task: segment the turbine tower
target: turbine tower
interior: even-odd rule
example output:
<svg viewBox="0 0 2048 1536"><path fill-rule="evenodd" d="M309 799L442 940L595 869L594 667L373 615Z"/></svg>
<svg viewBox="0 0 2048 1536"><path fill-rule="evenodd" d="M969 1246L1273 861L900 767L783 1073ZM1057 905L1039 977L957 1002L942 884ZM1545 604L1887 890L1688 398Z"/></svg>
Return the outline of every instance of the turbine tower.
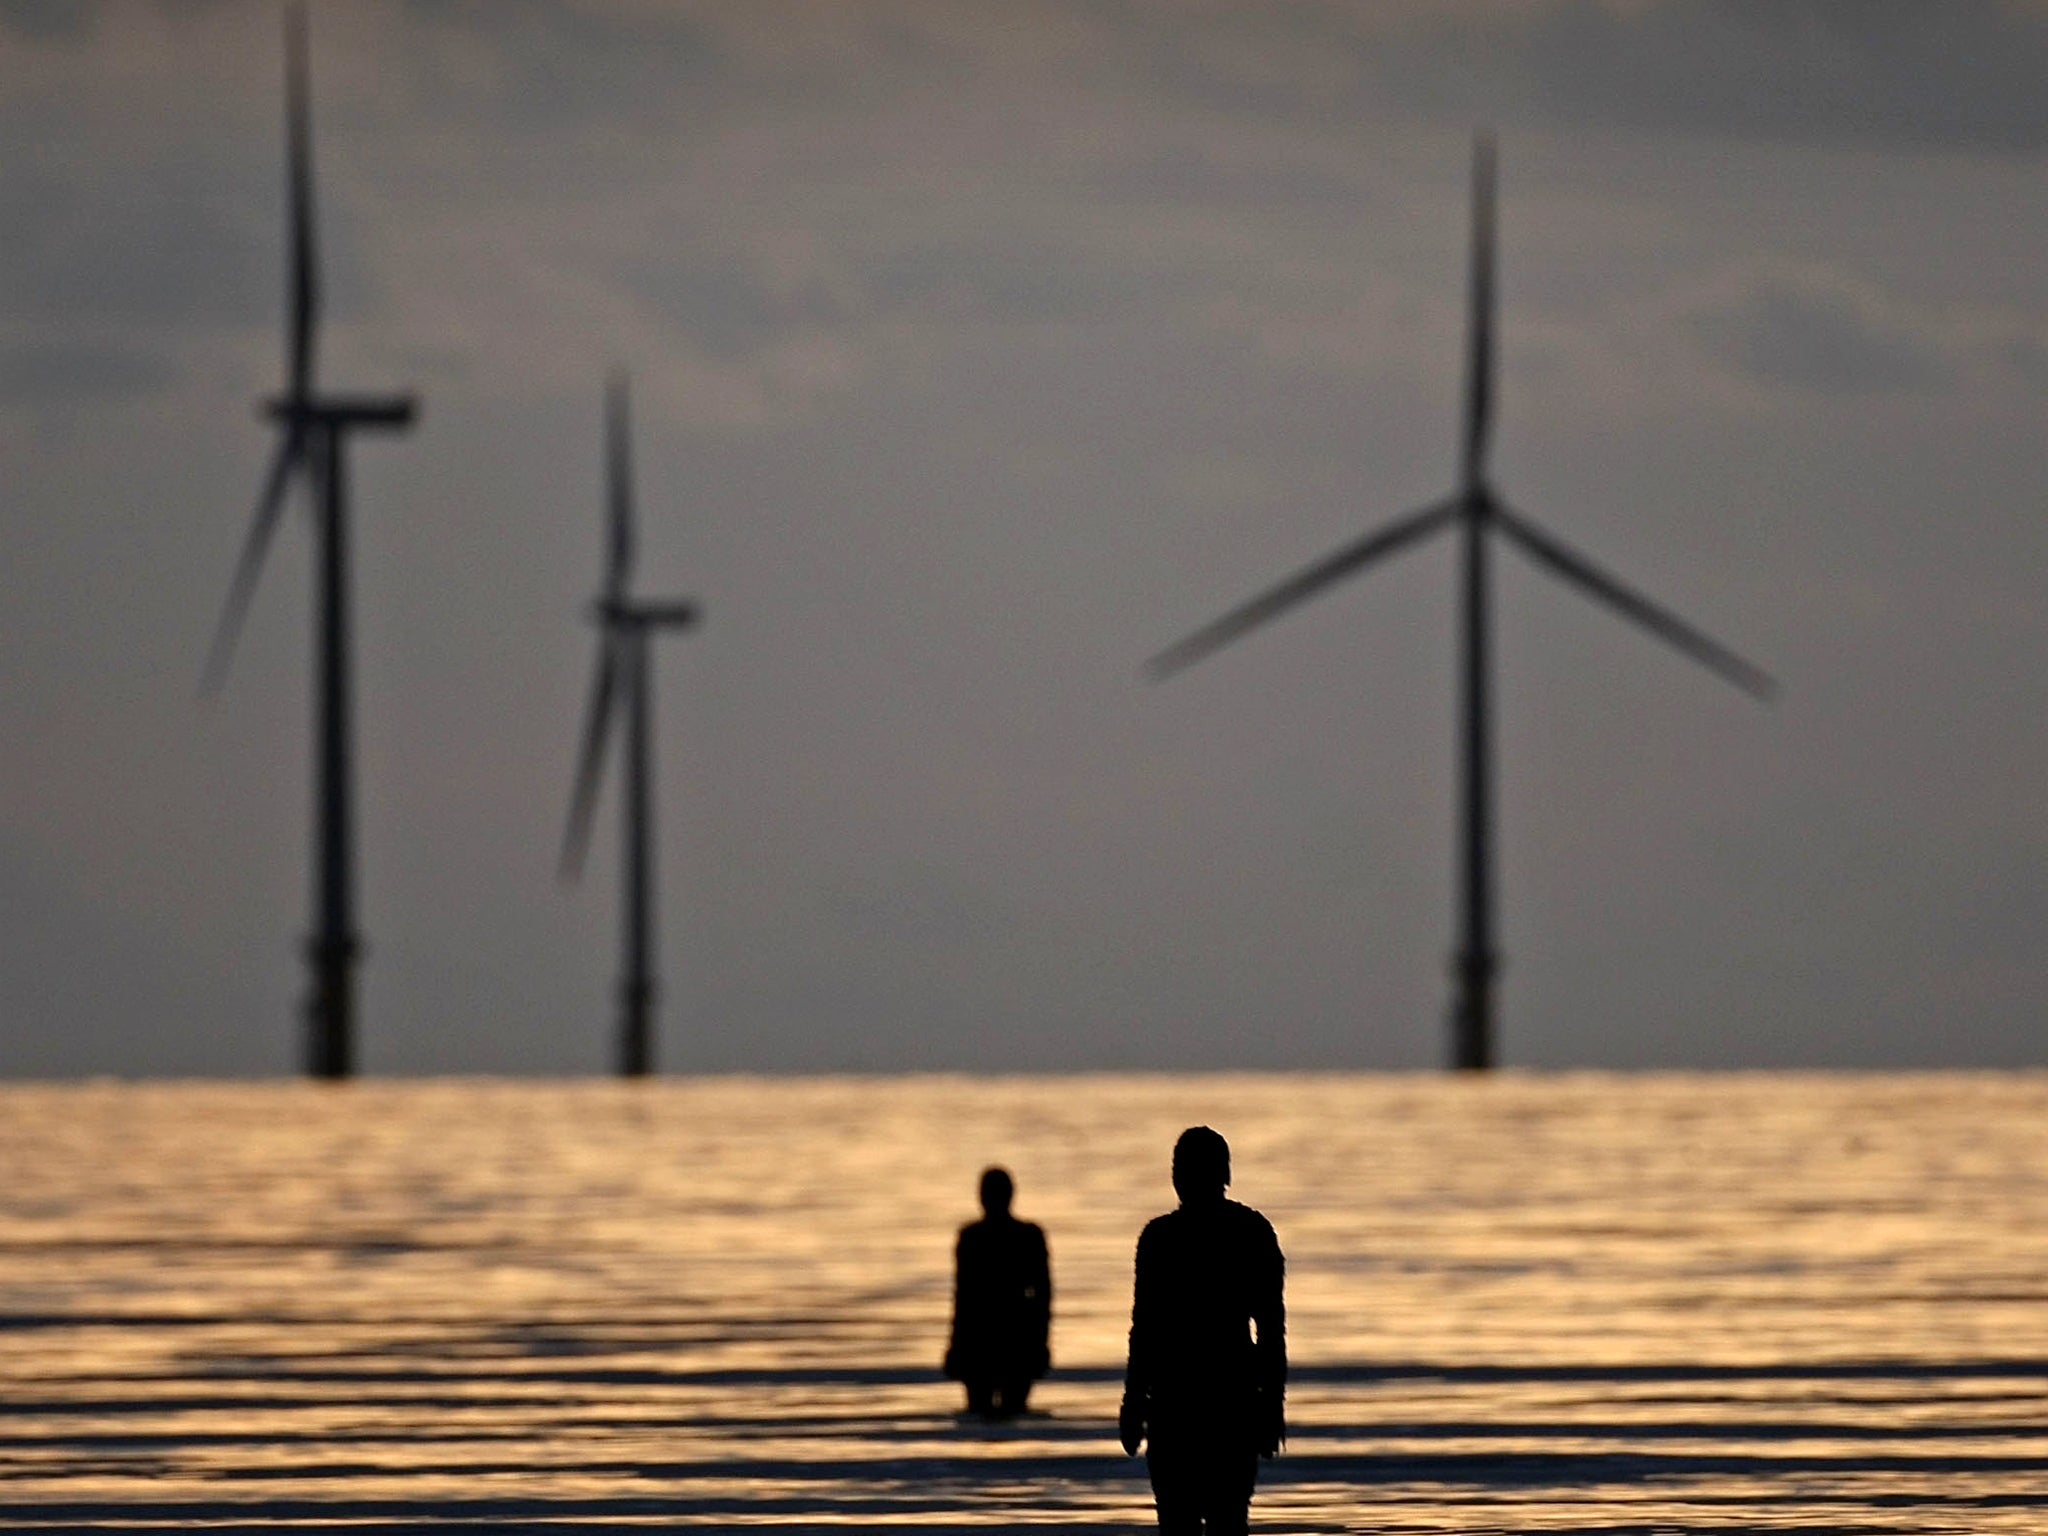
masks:
<svg viewBox="0 0 2048 1536"><path fill-rule="evenodd" d="M1489 1070L1496 1062L1497 949L1494 880L1490 536L1497 532L1542 568L1758 698L1772 698L1776 684L1758 668L1617 581L1503 501L1488 480L1495 374L1494 149L1490 134L1480 134L1474 153L1469 347L1459 487L1451 496L1397 519L1306 568L1160 653L1147 666L1155 680L1176 673L1338 583L1445 528L1456 529L1460 538L1461 730L1459 949L1453 960L1451 1065L1460 1070Z"/></svg>
<svg viewBox="0 0 2048 1536"><path fill-rule="evenodd" d="M312 982L303 1008L307 1022L307 1071L316 1078L345 1079L355 1071L356 968L362 948L355 922L352 732L346 449L352 431L395 432L410 428L416 412L414 395L346 395L322 391L314 381L320 297L314 218L306 23L302 5L287 10L287 110L290 258L286 388L263 405L282 433L235 571L205 670L204 690L211 694L223 678L264 560L295 479L304 481L313 510L317 553L315 920L305 948Z"/></svg>
<svg viewBox="0 0 2048 1536"><path fill-rule="evenodd" d="M581 871L613 721L623 715L626 738L622 802L623 970L619 986L619 1073L640 1078L653 1070L653 1020L658 993L654 947L652 636L661 629L692 629L699 620L699 608L687 600L643 601L626 594L634 553L626 378L615 373L608 388L606 409L608 538L604 583L591 615L599 630L599 645L561 862L563 877L574 879Z"/></svg>

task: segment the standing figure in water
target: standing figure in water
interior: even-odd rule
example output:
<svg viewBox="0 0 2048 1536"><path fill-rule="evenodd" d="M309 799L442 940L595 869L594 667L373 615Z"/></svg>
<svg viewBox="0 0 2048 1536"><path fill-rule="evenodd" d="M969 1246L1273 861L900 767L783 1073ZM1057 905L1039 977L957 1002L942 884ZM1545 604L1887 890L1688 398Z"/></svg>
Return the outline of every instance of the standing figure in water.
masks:
<svg viewBox="0 0 2048 1536"><path fill-rule="evenodd" d="M1041 1228L1009 1214L1015 1186L1007 1171L993 1166L983 1173L979 1189L984 1218L961 1228L956 1251L956 1276L952 1329L944 1361L945 1375L965 1385L968 1410L984 1417L1011 1417L1024 1411L1031 1384L1049 1370L1049 1326L1052 1291L1047 1244Z"/></svg>
<svg viewBox="0 0 2048 1536"><path fill-rule="evenodd" d="M1161 1533L1245 1533L1258 1460L1276 1454L1283 1440L1286 1364L1283 1256L1272 1226L1259 1212L1224 1197L1231 1175L1226 1139L1209 1127L1193 1127L1180 1135L1173 1152L1172 1181L1181 1205L1146 1224L1138 1243L1127 1371L1118 1434L1128 1455L1144 1443Z"/></svg>

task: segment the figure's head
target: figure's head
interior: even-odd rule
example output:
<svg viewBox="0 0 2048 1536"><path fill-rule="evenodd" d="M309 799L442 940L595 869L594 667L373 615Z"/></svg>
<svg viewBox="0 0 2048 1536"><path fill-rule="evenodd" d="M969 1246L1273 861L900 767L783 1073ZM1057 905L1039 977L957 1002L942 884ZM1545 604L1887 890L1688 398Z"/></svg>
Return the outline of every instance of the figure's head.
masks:
<svg viewBox="0 0 2048 1536"><path fill-rule="evenodd" d="M981 1204L986 1215L996 1217L1007 1215L1013 1198L1014 1190L1013 1180L1007 1171L1000 1167L989 1167L981 1176L979 1193Z"/></svg>
<svg viewBox="0 0 2048 1536"><path fill-rule="evenodd" d="M1225 1137L1209 1127L1195 1126L1184 1131L1175 1144L1172 1167L1172 1184L1183 1202L1219 1199L1230 1182L1230 1153Z"/></svg>

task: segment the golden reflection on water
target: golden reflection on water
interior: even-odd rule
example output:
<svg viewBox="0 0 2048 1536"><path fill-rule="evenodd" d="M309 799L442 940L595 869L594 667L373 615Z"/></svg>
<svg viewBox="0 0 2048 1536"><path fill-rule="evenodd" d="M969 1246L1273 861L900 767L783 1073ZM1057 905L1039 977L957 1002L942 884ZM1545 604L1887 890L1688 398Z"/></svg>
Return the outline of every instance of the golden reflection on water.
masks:
<svg viewBox="0 0 2048 1536"><path fill-rule="evenodd" d="M1149 1527L1143 1471L1112 1443L1132 1244L1142 1220L1171 1203L1165 1164L1175 1132L1203 1120L1231 1138L1240 1196L1273 1218L1289 1257L1293 1436L1253 1506L1258 1529L1431 1532L2034 1532L2048 1527L2048 1076L1633 1077L1505 1075L1491 1081L1343 1076L731 1079L642 1083L87 1084L0 1087L0 1523L12 1528L150 1522L386 1529L469 1518L518 1526ZM1019 1213L1048 1227L1056 1269L1055 1374L1019 1424L969 1426L934 1369L946 1326L951 1238L989 1161L1016 1173Z"/></svg>

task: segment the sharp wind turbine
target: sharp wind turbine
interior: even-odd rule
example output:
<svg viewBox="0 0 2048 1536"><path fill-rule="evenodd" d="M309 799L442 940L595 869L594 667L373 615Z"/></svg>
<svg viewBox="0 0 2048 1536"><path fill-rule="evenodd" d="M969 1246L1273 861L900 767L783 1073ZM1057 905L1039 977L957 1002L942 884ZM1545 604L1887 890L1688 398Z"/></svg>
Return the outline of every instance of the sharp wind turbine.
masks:
<svg viewBox="0 0 2048 1536"><path fill-rule="evenodd" d="M303 6L287 11L287 119L290 240L288 375L285 391L265 402L265 412L280 428L279 444L258 500L206 667L204 688L211 693L224 675L264 560L295 478L304 482L313 506L317 550L315 928L306 945L312 985L304 1007L308 1026L308 1072L320 1078L347 1078L355 1069L355 968L362 950L355 919L349 596L345 461L348 434L355 431L403 431L413 422L416 402L412 395L364 396L324 393L314 382L320 298L314 216L306 26Z"/></svg>
<svg viewBox="0 0 2048 1536"><path fill-rule="evenodd" d="M1454 961L1451 1062L1457 1069L1486 1070L1495 1064L1496 982L1500 961L1496 938L1493 819L1489 534L1500 533L1541 568L1618 613L1755 697L1770 698L1776 686L1762 671L1605 573L1502 500L1487 479L1495 374L1494 150L1490 136L1481 135L1474 150L1469 349L1459 487L1450 497L1403 516L1306 568L1162 652L1147 665L1154 679L1174 674L1340 582L1443 529L1457 529L1461 544L1461 783L1460 942Z"/></svg>
<svg viewBox="0 0 2048 1536"><path fill-rule="evenodd" d="M634 556L634 539L626 381L621 374L610 381L606 409L608 537L604 584L591 612L599 631L598 649L562 856L562 872L569 879L581 872L613 722L622 716L626 737L622 804L623 972L619 986L619 1073L632 1078L652 1072L654 1011L658 993L654 948L652 637L658 630L694 628L700 610L691 601L637 601L626 594Z"/></svg>

